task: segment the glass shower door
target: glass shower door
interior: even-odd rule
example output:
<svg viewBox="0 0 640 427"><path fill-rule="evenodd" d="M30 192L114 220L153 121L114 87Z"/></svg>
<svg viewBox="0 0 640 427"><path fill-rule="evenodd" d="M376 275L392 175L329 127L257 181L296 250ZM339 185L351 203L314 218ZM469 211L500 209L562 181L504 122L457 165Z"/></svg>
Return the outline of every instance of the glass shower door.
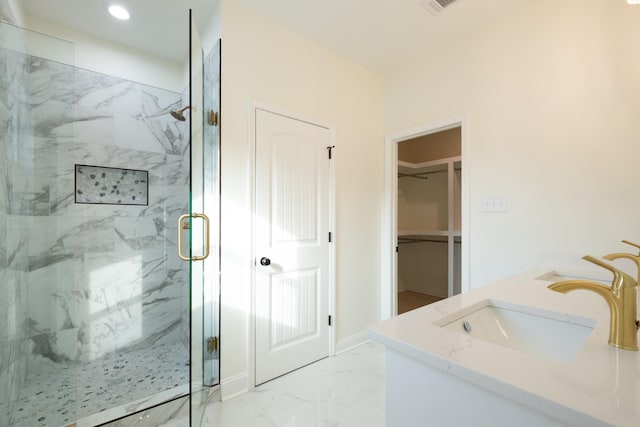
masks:
<svg viewBox="0 0 640 427"><path fill-rule="evenodd" d="M211 248L211 254L205 262L205 270L207 274L203 297L204 317L203 328L204 336L203 367L204 373L203 381L205 386L215 386L219 384L220 361L220 309L220 252L219 248L220 236L220 129L219 121L220 101L220 74L221 44L219 40L212 50L204 59L203 65L204 75L203 99L204 109L203 133L204 175L204 208L208 215L211 222L210 232Z"/></svg>

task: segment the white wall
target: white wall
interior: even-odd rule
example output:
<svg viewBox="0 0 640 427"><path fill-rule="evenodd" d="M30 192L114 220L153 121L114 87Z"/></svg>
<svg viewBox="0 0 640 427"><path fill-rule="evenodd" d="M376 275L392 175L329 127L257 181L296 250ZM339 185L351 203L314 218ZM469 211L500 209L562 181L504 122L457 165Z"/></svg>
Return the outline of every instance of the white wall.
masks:
<svg viewBox="0 0 640 427"><path fill-rule="evenodd" d="M68 41L73 43L73 65L85 69L176 92L181 93L187 84L183 72L183 64L166 60L117 44L31 17L26 17L24 24L25 28ZM50 49L50 44L45 44L40 51L38 44L30 46L31 54L47 57L52 54L46 50ZM175 31L189 31L185 23L184 28L180 27ZM185 59L189 52L185 51Z"/></svg>
<svg viewBox="0 0 640 427"><path fill-rule="evenodd" d="M393 133L463 112L470 113L468 156L465 160L465 173L469 173L469 233L471 286L475 287L535 266L540 255L548 252L600 255L626 248L617 242L624 238L640 242L640 193L637 186L637 167L640 156L640 16L640 7L631 7L621 0L538 0L527 2L513 11L463 38L448 44L411 68L401 70L385 79L385 133ZM508 196L508 214L481 213L482 196Z"/></svg>
<svg viewBox="0 0 640 427"><path fill-rule="evenodd" d="M226 1L222 8L222 221L224 225L222 232L222 383L249 373L251 286L251 271L249 131L249 101L253 99L269 103L336 125L337 235L337 311L336 316L337 338L341 341L363 332L368 324L379 319L380 279L379 275L383 176L383 151L384 141L381 122L382 82L379 76L314 44L258 15L233 1Z"/></svg>

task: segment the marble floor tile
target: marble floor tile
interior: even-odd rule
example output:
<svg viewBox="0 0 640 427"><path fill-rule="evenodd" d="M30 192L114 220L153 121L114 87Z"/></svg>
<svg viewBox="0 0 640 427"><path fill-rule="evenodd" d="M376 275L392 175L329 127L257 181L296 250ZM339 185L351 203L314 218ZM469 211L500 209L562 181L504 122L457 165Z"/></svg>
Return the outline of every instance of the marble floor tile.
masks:
<svg viewBox="0 0 640 427"><path fill-rule="evenodd" d="M325 359L259 386L250 392L227 401L210 403L206 408L203 426L234 427L304 427L325 426L340 427L344 426L369 427L384 426L384 350L379 344L367 343L334 357Z"/></svg>
<svg viewBox="0 0 640 427"><path fill-rule="evenodd" d="M250 392L224 402L211 402L206 406L202 426L209 427L378 427L384 427L384 349L376 343L366 343L334 357L324 359L257 387ZM189 425L188 400L178 399L118 421L107 426L148 427L185 427ZM37 418L23 419L17 425L31 426L42 425L54 425L51 419L37 422ZM90 422L79 422L78 425L97 425ZM162 371L163 367L157 366L157 372ZM43 407L39 414L46 413Z"/></svg>

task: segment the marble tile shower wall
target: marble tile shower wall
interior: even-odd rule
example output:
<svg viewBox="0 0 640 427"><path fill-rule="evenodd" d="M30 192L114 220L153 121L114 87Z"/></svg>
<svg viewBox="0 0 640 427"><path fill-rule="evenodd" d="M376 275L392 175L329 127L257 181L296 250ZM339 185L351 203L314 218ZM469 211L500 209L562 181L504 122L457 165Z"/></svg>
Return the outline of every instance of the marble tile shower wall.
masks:
<svg viewBox="0 0 640 427"><path fill-rule="evenodd" d="M0 231L7 234L6 258L12 258L15 246L23 248L21 272L26 278L21 297L26 301L25 326L21 332L27 340L27 377L64 366L71 366L111 355L117 350L134 349L183 340L185 309L188 305L188 265L177 258L177 217L188 210L189 160L187 126L171 117L168 112L182 105L182 95L57 63L11 52L13 62L23 63L29 98L10 100L29 109L33 118L33 132L20 129L20 139L32 139L32 145L26 154L32 166L26 170L17 165L9 169L6 179L9 196L6 210L9 227L0 225ZM74 167L75 163L149 171L149 206L74 204ZM31 173L33 178L25 180L23 175Z"/></svg>
<svg viewBox="0 0 640 427"><path fill-rule="evenodd" d="M32 168L27 159L16 152L18 146L31 144L32 137L22 141L19 136L34 128L27 104L18 101L28 99L27 81L24 71L26 64L26 57L9 57L8 49L0 49L0 285L0 385L0 425L10 425L8 407L20 397L20 391L25 383L27 372L27 360L25 356L29 347L27 335L28 313L26 292L27 286L26 262L27 258L26 237L26 222L24 218L15 219L9 216L11 208L8 189L12 186L10 172L12 168Z"/></svg>

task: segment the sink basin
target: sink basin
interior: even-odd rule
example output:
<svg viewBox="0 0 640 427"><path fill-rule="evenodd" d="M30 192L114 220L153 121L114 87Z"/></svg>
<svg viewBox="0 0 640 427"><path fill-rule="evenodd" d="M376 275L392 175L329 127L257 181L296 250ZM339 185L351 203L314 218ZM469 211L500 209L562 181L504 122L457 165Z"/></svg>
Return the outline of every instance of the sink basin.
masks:
<svg viewBox="0 0 640 427"><path fill-rule="evenodd" d="M537 357L558 362L570 362L582 347L595 326L596 321L592 319L550 311L493 300L485 300L459 311L435 322L435 325L449 330Z"/></svg>

